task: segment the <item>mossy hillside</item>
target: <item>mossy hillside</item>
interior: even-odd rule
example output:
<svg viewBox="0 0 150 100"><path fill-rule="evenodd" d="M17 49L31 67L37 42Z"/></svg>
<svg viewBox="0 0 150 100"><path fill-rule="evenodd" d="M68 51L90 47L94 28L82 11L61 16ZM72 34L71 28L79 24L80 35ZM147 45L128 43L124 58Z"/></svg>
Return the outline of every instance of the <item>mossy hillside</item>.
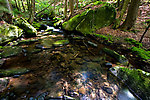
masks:
<svg viewBox="0 0 150 100"><path fill-rule="evenodd" d="M16 25L20 27L22 30L23 28L24 33L25 31L24 35L27 37L33 37L37 35L37 30L30 24L24 19L21 17L22 18L17 18L16 21Z"/></svg>
<svg viewBox="0 0 150 100"><path fill-rule="evenodd" d="M103 27L108 26L115 20L116 15L115 8L114 8L111 6L105 4L105 5L102 6L102 7L92 10L88 10L84 12L80 15L77 15L69 20L69 21L64 23L63 25L63 29L65 29L71 31L75 30L85 34L89 34L93 33L98 29Z"/></svg>
<svg viewBox="0 0 150 100"><path fill-rule="evenodd" d="M136 54L136 56L142 59L147 61L147 59L150 63L150 51L145 51L144 49L135 47L131 47L133 48L130 48L132 52L132 53Z"/></svg>
<svg viewBox="0 0 150 100"><path fill-rule="evenodd" d="M16 26L5 23L6 24L0 25L0 44L6 43L18 38L19 37L23 34L23 30Z"/></svg>
<svg viewBox="0 0 150 100"><path fill-rule="evenodd" d="M117 73L117 77L118 77L124 82L138 95L144 100L149 100L150 96L150 73L144 71L139 69L132 69L121 67L118 68L120 69L116 69Z"/></svg>

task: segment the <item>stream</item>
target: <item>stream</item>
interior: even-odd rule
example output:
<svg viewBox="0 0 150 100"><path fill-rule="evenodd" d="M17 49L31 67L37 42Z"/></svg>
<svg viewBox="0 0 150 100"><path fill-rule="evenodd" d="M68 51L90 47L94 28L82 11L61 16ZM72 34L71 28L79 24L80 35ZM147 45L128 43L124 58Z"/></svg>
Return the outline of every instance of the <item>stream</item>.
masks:
<svg viewBox="0 0 150 100"><path fill-rule="evenodd" d="M37 37L31 38L25 39L27 38L22 38L22 39L12 43L10 43L11 46L23 48L21 52L15 56L3 58L4 63L1 67L1 69L12 69L25 68L30 71L22 75L18 74L8 77L0 78L0 81L2 81L6 84L1 84L0 93L0 100L61 100L59 99L66 100L70 100L74 99L79 100L137 100L137 98L130 92L126 86L113 75L110 73L109 68L117 65L117 62L112 58L103 52L102 49L105 45L100 44L94 40L89 37L82 36L72 33L68 35L60 29L56 29L53 27L49 27L53 30L48 32L42 31L38 32Z"/></svg>

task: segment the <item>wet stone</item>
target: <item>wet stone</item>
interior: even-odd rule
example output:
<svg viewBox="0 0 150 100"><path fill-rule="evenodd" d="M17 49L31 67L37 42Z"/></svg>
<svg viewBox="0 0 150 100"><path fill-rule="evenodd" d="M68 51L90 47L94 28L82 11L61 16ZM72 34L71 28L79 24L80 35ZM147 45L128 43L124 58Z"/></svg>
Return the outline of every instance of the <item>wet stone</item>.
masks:
<svg viewBox="0 0 150 100"><path fill-rule="evenodd" d="M38 43L35 47L38 49L43 49L44 48L43 45L39 44Z"/></svg>
<svg viewBox="0 0 150 100"><path fill-rule="evenodd" d="M112 63L108 62L105 64L107 68L108 66L109 68L112 67Z"/></svg>
<svg viewBox="0 0 150 100"><path fill-rule="evenodd" d="M102 87L102 88L105 92L109 94L113 94L113 90L111 88L107 87Z"/></svg>
<svg viewBox="0 0 150 100"><path fill-rule="evenodd" d="M9 82L9 78L5 77L7 78L0 78L0 92L4 90L7 86Z"/></svg>
<svg viewBox="0 0 150 100"><path fill-rule="evenodd" d="M15 47L7 46L3 48L3 51L4 52L0 53L0 55L3 59L3 56L5 58L18 55L19 54L22 52L22 48L18 47Z"/></svg>
<svg viewBox="0 0 150 100"><path fill-rule="evenodd" d="M86 56L82 58L87 62L90 62L92 60Z"/></svg>

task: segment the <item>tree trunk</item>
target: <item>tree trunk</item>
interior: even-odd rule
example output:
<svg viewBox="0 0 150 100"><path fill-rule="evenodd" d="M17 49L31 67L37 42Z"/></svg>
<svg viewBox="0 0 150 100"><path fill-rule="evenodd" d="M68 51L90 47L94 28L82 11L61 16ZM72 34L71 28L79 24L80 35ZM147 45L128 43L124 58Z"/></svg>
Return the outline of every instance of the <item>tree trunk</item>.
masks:
<svg viewBox="0 0 150 100"><path fill-rule="evenodd" d="M76 1L76 9L78 9L78 5L79 1L77 0Z"/></svg>
<svg viewBox="0 0 150 100"><path fill-rule="evenodd" d="M126 10L128 6L128 4L130 0L125 0L123 4L123 8L121 10L119 18L116 20L115 27L113 28L118 28L119 27L124 14L125 14Z"/></svg>
<svg viewBox="0 0 150 100"><path fill-rule="evenodd" d="M128 10L127 16L124 23L121 25L121 29L128 30L132 28L136 21L137 15L138 15L138 11L140 3L140 0L131 0L131 3Z"/></svg>
<svg viewBox="0 0 150 100"><path fill-rule="evenodd" d="M73 16L74 12L74 0L69 0L70 8L70 13L71 11L70 17Z"/></svg>
<svg viewBox="0 0 150 100"><path fill-rule="evenodd" d="M64 14L64 15L67 20L67 9L68 3L67 5L68 1L66 0L65 1Z"/></svg>
<svg viewBox="0 0 150 100"><path fill-rule="evenodd" d="M30 14L29 23L32 24L34 20L35 10L35 0L31 0L31 7Z"/></svg>

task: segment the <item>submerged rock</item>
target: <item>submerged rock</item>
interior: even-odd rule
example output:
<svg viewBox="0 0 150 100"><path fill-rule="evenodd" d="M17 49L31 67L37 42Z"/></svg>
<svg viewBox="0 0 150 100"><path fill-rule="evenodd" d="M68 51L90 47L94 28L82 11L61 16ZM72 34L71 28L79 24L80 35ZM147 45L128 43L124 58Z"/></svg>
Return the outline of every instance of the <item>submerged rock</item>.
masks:
<svg viewBox="0 0 150 100"><path fill-rule="evenodd" d="M15 39L16 39L22 35L23 34L23 30L16 26L12 25L5 23L7 24L0 25L0 44L6 43L14 40Z"/></svg>
<svg viewBox="0 0 150 100"><path fill-rule="evenodd" d="M37 30L30 24L24 19L22 17L17 19L16 20L16 25L20 27L22 29L24 29L22 30L26 33L24 33L25 37L35 37L37 34Z"/></svg>
<svg viewBox="0 0 150 100"><path fill-rule="evenodd" d="M9 78L7 77L5 78L0 78L0 92L2 92L6 87L7 89L7 86L9 82Z"/></svg>
<svg viewBox="0 0 150 100"><path fill-rule="evenodd" d="M115 19L116 14L115 10L116 9L109 4L107 3L104 4L99 8L93 10L89 9L91 10L87 10L83 12L81 13L83 14L79 14L75 16L68 21L62 24L63 29L70 31L74 31L75 30L80 32L86 34L94 33L97 29L107 26L109 26Z"/></svg>
<svg viewBox="0 0 150 100"><path fill-rule="evenodd" d="M3 58L5 58L18 55L19 54L22 52L22 48L18 47L9 46L5 46L4 48L3 46L3 52L0 53L0 57Z"/></svg>
<svg viewBox="0 0 150 100"><path fill-rule="evenodd" d="M61 46L65 45L69 43L69 40L59 40L55 42L52 44L55 46Z"/></svg>
<svg viewBox="0 0 150 100"><path fill-rule="evenodd" d="M6 70L0 69L0 77L8 77L16 75L21 75L26 73L30 71L29 70L25 68L19 68L15 69L8 69Z"/></svg>
<svg viewBox="0 0 150 100"><path fill-rule="evenodd" d="M127 86L138 96L142 99L145 100L149 100L150 98L150 73L144 71L139 69L133 69L121 67L112 67L114 68L110 68L110 71L116 76L120 79L122 80L122 82L126 83Z"/></svg>

